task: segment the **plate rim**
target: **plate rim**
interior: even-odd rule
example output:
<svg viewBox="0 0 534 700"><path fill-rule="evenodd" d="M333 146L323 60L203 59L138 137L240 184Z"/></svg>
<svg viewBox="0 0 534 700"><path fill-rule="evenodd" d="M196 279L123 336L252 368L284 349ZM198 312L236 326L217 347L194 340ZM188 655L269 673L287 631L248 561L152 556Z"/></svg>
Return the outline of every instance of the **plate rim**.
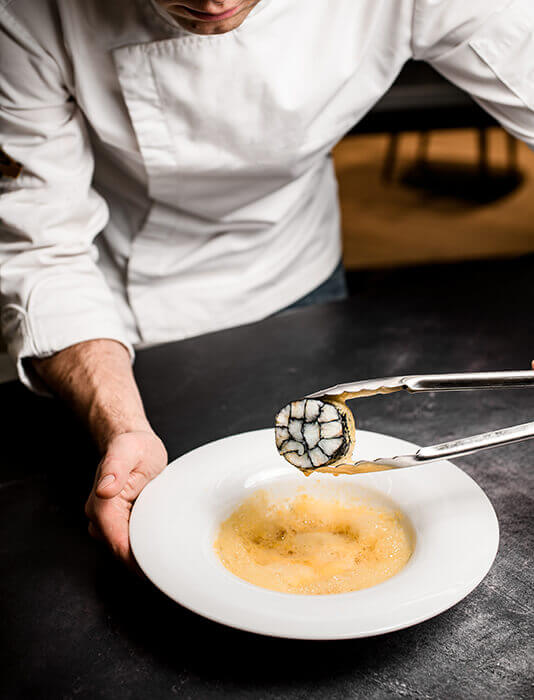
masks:
<svg viewBox="0 0 534 700"><path fill-rule="evenodd" d="M377 636L409 628L433 618L450 609L472 593L486 577L494 563L500 546L500 526L494 506L486 493L472 477L457 465L449 460L440 460L439 464L446 464L459 472L475 487L488 509L488 513L494 525L494 535L490 554L483 570L471 581L469 586L460 591L444 607L412 618L405 623L386 625L372 631L336 633L307 633L273 632L264 630L260 623L234 622L223 615L219 616L203 610L201 606L185 602L152 577L144 567L135 551L136 507L139 512L139 502L144 502L142 496L146 489L168 470L183 459L204 449L232 439L269 432L274 434L274 428L268 427L225 436L198 446L180 455L169 463L165 469L143 489L132 508L129 525L130 547L135 560L148 580L161 592L173 601L185 608L213 622L241 631L276 638L318 641L357 639ZM356 434L363 434L378 438L394 439L410 449L418 450L420 446L404 439L388 434L358 429ZM351 595L359 591L331 594L327 598ZM318 596L298 594L299 598L314 598ZM277 592L285 596L292 596L297 594ZM427 465L420 465L409 469L419 469ZM388 579L381 583L387 583Z"/></svg>

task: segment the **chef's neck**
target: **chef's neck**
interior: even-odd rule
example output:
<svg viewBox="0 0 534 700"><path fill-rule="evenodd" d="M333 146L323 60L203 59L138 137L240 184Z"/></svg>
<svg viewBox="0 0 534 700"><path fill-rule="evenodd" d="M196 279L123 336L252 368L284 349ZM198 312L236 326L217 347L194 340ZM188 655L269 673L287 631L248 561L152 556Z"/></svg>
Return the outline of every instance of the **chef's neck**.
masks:
<svg viewBox="0 0 534 700"><path fill-rule="evenodd" d="M240 26L250 12L262 0L187 0L183 3L172 0L155 0L160 6L176 21L185 29L190 32L205 35L226 33L235 29Z"/></svg>

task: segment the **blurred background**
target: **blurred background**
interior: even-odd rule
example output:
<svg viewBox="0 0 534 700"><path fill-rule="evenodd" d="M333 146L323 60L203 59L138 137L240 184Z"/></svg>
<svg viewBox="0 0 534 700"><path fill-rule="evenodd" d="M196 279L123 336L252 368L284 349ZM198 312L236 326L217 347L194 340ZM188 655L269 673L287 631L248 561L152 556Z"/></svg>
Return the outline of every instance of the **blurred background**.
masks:
<svg viewBox="0 0 534 700"><path fill-rule="evenodd" d="M479 294L497 283L513 284L516 268L525 278L525 265L534 272L534 154L527 146L511 137L465 93L451 84L425 63L409 61L391 89L374 108L336 147L333 154L338 177L343 224L344 261L351 295L364 297L381 284L391 286L408 284L426 287L438 280L434 294L444 296L450 286L457 285L457 297L470 295L476 289ZM0 339L0 382L16 375Z"/></svg>
<svg viewBox="0 0 534 700"><path fill-rule="evenodd" d="M534 252L534 153L524 144L511 137L465 93L451 84L425 63L409 61L388 93L335 149L334 156L339 180L343 219L344 261L349 271L474 260L509 258Z"/></svg>

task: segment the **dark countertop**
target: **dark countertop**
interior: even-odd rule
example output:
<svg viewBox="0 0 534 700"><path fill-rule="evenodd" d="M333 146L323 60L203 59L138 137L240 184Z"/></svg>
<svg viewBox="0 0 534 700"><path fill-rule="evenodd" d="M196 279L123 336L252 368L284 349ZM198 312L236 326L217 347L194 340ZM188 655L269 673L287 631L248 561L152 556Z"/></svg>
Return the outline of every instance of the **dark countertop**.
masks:
<svg viewBox="0 0 534 700"><path fill-rule="evenodd" d="M477 480L496 507L502 538L495 565L481 585L451 610L415 627L375 638L337 642L306 642L266 638L226 628L181 608L148 583L128 573L98 544L87 536L83 507L94 473L96 455L83 431L57 402L36 397L14 382L0 386L3 416L0 476L0 518L2 525L2 555L0 559L0 599L2 606L0 695L4 698L265 698L425 698L529 698L533 696L532 615L533 562L532 510L534 448L530 441L459 459L457 463ZM534 258L351 275L353 300L295 311L252 325L140 351L135 370L152 424L166 442L171 459L203 443L227 435L272 425L273 413L289 399L340 381L408 373L526 369L534 357ZM358 404L358 425L424 444L533 420L533 390L517 389L486 392L372 397Z"/></svg>

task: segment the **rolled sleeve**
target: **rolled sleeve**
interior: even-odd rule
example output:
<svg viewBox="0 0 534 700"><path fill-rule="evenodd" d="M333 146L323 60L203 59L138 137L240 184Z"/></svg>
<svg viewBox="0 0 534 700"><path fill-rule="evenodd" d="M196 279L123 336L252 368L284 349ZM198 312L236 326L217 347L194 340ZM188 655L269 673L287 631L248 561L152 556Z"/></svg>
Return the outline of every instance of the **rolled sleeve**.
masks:
<svg viewBox="0 0 534 700"><path fill-rule="evenodd" d="M63 57L54 58L55 45L52 19L48 16L43 17L50 33L36 39L8 10L0 8L0 33L2 68L0 80L0 146L8 156L22 165L22 171L17 179L3 177L0 181L0 280L1 328L9 353L17 366L20 379L33 390L42 392L43 388L29 370L24 358L49 356L76 343L97 338L109 338L122 343L133 357L133 350L115 306L112 294L97 264L97 251L93 241L108 222L108 210L105 201L92 189L93 159L83 118L72 96Z"/></svg>
<svg viewBox="0 0 534 700"><path fill-rule="evenodd" d="M110 293L105 283L96 284L93 278L86 279L80 270L73 274L64 274L42 279L32 288L26 307L12 302L2 306L1 319L3 333L9 354L16 364L19 379L36 393L48 394L47 390L31 370L31 366L24 362L25 358L49 356L61 350L83 341L104 338L120 341L127 349L133 362L134 350L114 309Z"/></svg>
<svg viewBox="0 0 534 700"><path fill-rule="evenodd" d="M415 57L426 61L451 81L466 91L511 134L534 149L534 3L530 0L473 0L472 4L459 0L438 3L433 0L417 0L415 8L413 33Z"/></svg>

